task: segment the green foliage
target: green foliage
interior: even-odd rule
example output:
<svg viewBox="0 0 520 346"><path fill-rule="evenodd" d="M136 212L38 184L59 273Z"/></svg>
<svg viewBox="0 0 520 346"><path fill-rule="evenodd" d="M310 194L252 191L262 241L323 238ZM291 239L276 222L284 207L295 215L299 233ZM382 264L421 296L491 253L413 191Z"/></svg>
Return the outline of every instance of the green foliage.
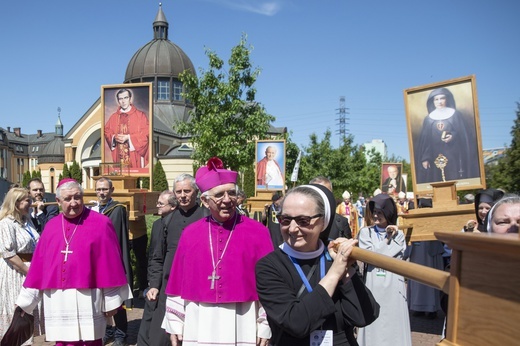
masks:
<svg viewBox="0 0 520 346"><path fill-rule="evenodd" d="M270 122L274 120L273 116L268 115L262 105L255 101L256 90L253 86L260 72L259 68L253 68L250 58L252 47L246 47L247 35L243 34L238 45L231 49L227 72L224 68L224 61L213 51L206 49L206 54L209 60L209 69L205 71L201 69L199 78L188 70L180 74L179 78L183 82L184 90L183 96L195 105L195 110L190 112L191 118L190 122L180 122L175 125L176 131L183 135L192 135L191 141L196 149L193 156L197 168L206 163L208 159L214 156L220 157L226 166L234 170L244 172L247 167L252 167L254 163L255 138L264 139L268 131Z"/></svg>
<svg viewBox="0 0 520 346"><path fill-rule="evenodd" d="M25 171L22 178L22 186L25 187L29 184L28 183L31 179L31 172L29 171Z"/></svg>
<svg viewBox="0 0 520 346"><path fill-rule="evenodd" d="M255 174L253 166L251 166L244 170L243 175L243 184L244 185L240 186L245 193L247 197L255 196L255 183L256 181Z"/></svg>
<svg viewBox="0 0 520 346"><path fill-rule="evenodd" d="M520 192L520 103L517 102L516 118L513 125L510 133L511 133L512 140L510 145L506 150L503 158L498 161L498 165L490 170L489 166L485 169L489 170L486 175L487 179L489 174L490 187L495 188L501 188L508 192L516 193Z"/></svg>
<svg viewBox="0 0 520 346"><path fill-rule="evenodd" d="M328 129L320 142L316 134L310 135L310 143L308 147L304 148L305 153L302 157L300 164L300 171L297 184L302 184L307 183L313 178L319 175L327 177L332 181L335 196L339 199L343 191L347 190L355 197L360 191L366 195L370 194L379 186L380 178L381 157L378 153L374 154L370 162L367 162L364 152L360 147L353 145L353 136L347 136L339 148L333 148L331 144L331 133Z"/></svg>
<svg viewBox="0 0 520 346"><path fill-rule="evenodd" d="M139 177L137 181L137 185L136 188L149 189L150 185L150 181L149 177Z"/></svg>
<svg viewBox="0 0 520 346"><path fill-rule="evenodd" d="M75 179L78 183L82 183L82 174L81 169L78 163L74 160L71 166L69 171L70 177L71 178Z"/></svg>
<svg viewBox="0 0 520 346"><path fill-rule="evenodd" d="M157 161L153 173L153 191L157 191L161 192L165 190L168 190L168 184L165 172L162 165L160 161ZM149 186L149 182L148 180L148 184Z"/></svg>
<svg viewBox="0 0 520 346"><path fill-rule="evenodd" d="M286 163L285 180L286 184L289 188L293 186L294 182L291 182L291 178L296 162L300 149L291 139L289 134L285 134L286 144ZM300 168L298 175L298 182L302 181L301 178L301 163Z"/></svg>
<svg viewBox="0 0 520 346"><path fill-rule="evenodd" d="M61 181L62 179L69 178L71 177L68 165L65 163L63 167L63 171L61 175L59 180Z"/></svg>

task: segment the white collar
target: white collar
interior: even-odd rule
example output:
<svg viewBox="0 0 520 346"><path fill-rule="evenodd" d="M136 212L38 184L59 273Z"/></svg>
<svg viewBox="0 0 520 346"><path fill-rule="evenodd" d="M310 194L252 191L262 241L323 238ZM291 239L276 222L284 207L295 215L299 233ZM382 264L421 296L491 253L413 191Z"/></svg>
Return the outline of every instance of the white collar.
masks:
<svg viewBox="0 0 520 346"><path fill-rule="evenodd" d="M448 107L444 107L446 108L437 109L433 110L429 115L430 118L434 120L444 120L450 118L455 113L455 109Z"/></svg>
<svg viewBox="0 0 520 346"><path fill-rule="evenodd" d="M279 248L291 257L304 260L317 258L318 257L323 253L325 247L322 241L320 239L319 241L319 246L317 250L310 252L303 252L295 250L286 243L285 242L280 245Z"/></svg>

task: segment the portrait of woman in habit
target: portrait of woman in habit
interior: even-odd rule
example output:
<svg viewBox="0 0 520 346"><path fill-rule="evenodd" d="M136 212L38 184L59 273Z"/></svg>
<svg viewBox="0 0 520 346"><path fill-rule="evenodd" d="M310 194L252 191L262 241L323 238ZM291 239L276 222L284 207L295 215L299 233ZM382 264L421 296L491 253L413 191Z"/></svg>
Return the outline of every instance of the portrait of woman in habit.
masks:
<svg viewBox="0 0 520 346"><path fill-rule="evenodd" d="M479 177L479 162L477 154L478 145L475 130L469 129L461 112L457 110L454 96L451 91L444 87L435 89L429 94L426 104L428 114L424 119L415 155L415 164L417 183L423 183L438 182L474 178Z"/></svg>

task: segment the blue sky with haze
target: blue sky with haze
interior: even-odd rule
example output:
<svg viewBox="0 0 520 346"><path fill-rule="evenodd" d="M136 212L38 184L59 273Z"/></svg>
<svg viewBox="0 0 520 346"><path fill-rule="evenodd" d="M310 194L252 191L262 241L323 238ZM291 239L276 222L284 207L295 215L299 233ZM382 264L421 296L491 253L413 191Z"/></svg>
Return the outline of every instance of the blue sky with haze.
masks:
<svg viewBox="0 0 520 346"><path fill-rule="evenodd" d="M349 110L347 129L357 145L375 138L386 141L389 154L409 158L403 89L475 74L483 145L486 149L511 144L510 130L515 118L516 102L520 101L519 65L520 2L512 0L441 0L430 2L411 0L384 1L314 0L178 0L163 2L163 10L169 23L169 38L186 52L197 69L209 66L204 49L209 48L226 60L243 33L248 34L248 43L253 45L252 62L263 70L257 82L257 99L276 120L274 126L287 126L297 144L307 146L311 132L322 138L328 128L334 133L332 143L336 146L339 142L337 121L340 96L344 96ZM57 108L61 106L61 119L67 132L99 97L101 85L122 83L128 62L136 51L153 38L152 24L158 9L159 1L137 0L41 1L37 0L15 1L3 2L0 14L0 44L2 48L2 108L0 112L0 127L22 127L23 133L52 132L57 118Z"/></svg>

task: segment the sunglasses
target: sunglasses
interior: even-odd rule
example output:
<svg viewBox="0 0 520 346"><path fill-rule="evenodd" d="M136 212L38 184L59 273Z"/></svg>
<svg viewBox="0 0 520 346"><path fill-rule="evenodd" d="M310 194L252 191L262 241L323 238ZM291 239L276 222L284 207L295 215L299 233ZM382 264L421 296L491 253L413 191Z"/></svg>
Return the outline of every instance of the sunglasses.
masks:
<svg viewBox="0 0 520 346"><path fill-rule="evenodd" d="M280 225L286 227L290 225L293 220L294 220L299 227L308 227L313 219L318 218L323 216L323 214L317 214L313 216L300 216L292 217L285 215L277 215L277 218Z"/></svg>

